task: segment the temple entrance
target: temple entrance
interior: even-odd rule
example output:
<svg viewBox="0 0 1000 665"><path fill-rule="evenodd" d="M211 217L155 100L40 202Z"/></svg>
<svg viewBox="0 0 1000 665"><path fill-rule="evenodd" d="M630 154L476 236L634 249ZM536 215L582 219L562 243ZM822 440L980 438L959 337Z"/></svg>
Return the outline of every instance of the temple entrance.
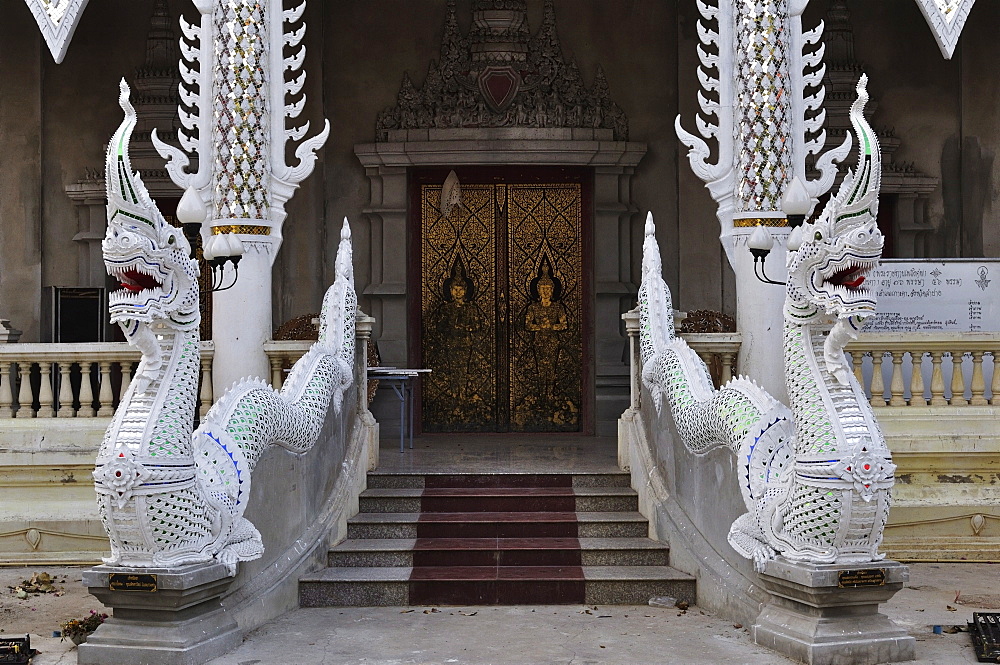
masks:
<svg viewBox="0 0 1000 665"><path fill-rule="evenodd" d="M585 333L589 285L584 275L586 184L582 170L553 169L534 177L505 173L472 172L459 179L436 174L421 175L413 181L419 255L413 263L420 269L419 341L413 346L419 353L418 363L434 372L421 383L422 429L427 432L581 432L586 430L586 377L589 371Z"/></svg>

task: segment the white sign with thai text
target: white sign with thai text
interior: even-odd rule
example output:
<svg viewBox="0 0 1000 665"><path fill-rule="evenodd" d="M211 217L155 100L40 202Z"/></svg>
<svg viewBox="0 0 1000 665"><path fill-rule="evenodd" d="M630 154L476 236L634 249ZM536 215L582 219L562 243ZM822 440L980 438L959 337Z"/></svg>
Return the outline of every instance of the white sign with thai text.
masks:
<svg viewBox="0 0 1000 665"><path fill-rule="evenodd" d="M864 332L922 332L945 331L984 332L1000 331L1000 261L990 259L974 260L936 260L891 259L883 261L879 267L869 273L865 285L877 295L877 314L864 326Z"/></svg>

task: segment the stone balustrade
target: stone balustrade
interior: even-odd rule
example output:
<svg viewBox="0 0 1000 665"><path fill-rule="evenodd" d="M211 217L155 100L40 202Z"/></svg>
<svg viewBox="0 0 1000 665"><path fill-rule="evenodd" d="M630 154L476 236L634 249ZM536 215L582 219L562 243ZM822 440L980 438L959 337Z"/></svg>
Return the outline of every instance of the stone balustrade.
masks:
<svg viewBox="0 0 1000 665"><path fill-rule="evenodd" d="M0 346L0 419L19 418L111 417L123 392L128 388L140 357L139 351L124 343L35 343L31 344L7 344ZM276 389L280 389L290 368L312 345L312 341L269 341L264 344L271 371L269 380ZM201 344L201 378L199 398L199 413L204 416L214 401L211 376L214 344L204 340ZM82 381L84 367L88 374L89 381Z"/></svg>
<svg viewBox="0 0 1000 665"><path fill-rule="evenodd" d="M0 419L51 418L91 418L110 417L130 383L140 356L139 351L123 343L49 343L5 344L0 347ZM213 402L211 369L214 347L212 341L201 342L201 379L199 412L204 415Z"/></svg>
<svg viewBox="0 0 1000 665"><path fill-rule="evenodd" d="M1000 333L937 332L933 333L864 333L846 348L855 373L874 407L959 406L1000 406L1000 372L994 372L994 359L1000 348ZM739 333L686 333L681 335L708 367L717 387L732 379L741 339ZM638 312L634 310L623 315L631 345L632 371L632 408L638 408L639 385L638 346L639 321ZM920 371L913 372L915 358L919 359Z"/></svg>
<svg viewBox="0 0 1000 665"><path fill-rule="evenodd" d="M717 388L723 385L732 379L737 357L741 343L741 337L739 333L684 333L680 335L705 363Z"/></svg>
<svg viewBox="0 0 1000 665"><path fill-rule="evenodd" d="M875 407L960 406L983 406L1000 404L995 397L1000 391L1000 372L994 372L994 358L1000 347L1000 334L990 333L941 332L937 333L865 333L846 347L857 377ZM921 371L913 371L916 364Z"/></svg>
<svg viewBox="0 0 1000 665"><path fill-rule="evenodd" d="M290 369L295 362L308 351L314 342L310 341L291 340L289 341L268 341L264 343L264 350L268 359L271 373L270 380L271 384L276 390L280 390Z"/></svg>

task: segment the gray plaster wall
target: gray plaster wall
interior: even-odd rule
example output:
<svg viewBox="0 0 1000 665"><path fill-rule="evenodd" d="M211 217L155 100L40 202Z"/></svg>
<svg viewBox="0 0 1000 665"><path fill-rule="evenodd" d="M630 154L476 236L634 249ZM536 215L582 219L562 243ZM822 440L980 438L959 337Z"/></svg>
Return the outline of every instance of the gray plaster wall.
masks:
<svg viewBox="0 0 1000 665"><path fill-rule="evenodd" d="M24 341L37 339L39 324L42 253L41 248L41 124L40 120L41 76L38 53L41 48L41 40L29 11L17 12L12 9L0 24L0 135L0 318L10 319L14 328L22 330Z"/></svg>
<svg viewBox="0 0 1000 665"><path fill-rule="evenodd" d="M76 212L64 189L102 165L103 145L119 121L116 82L141 65L152 0L138 0L123 4L90 3L62 65L54 65L24 4L10 1L0 31L0 218L0 313L25 332L22 342L39 340L41 286L80 286ZM372 279L368 233L360 212L369 198L367 180L352 147L373 140L376 113L394 103L404 71L421 85L431 60L438 57L446 0L310 0L308 7L306 112L315 132L325 116L332 121L332 133L313 174L289 203L283 245L274 268L274 325L318 308L325 283L329 282L340 220L346 215L354 222L356 274L361 292ZM850 1L856 56L869 74L875 125L893 129L902 142L895 159L942 179L942 186L930 196L929 223L934 231L926 252L939 256L996 256L1000 252L995 204L999 191L994 157L1000 134L995 108L1000 90L993 70L998 48L992 32L1000 17L997 3L977 3L952 61L943 60L913 0ZM632 183L636 208L654 211L667 280L679 309L735 309L733 278L719 245L715 206L701 182L693 176L671 126L677 113L691 130L696 109L696 9L694 3L653 0L555 0L562 49L576 60L589 83L600 65L606 73L611 92L630 118L630 139L649 145ZM632 237L632 280L637 283L642 215L637 215ZM815 24L829 8L828 0L811 0L805 19L806 28ZM171 12L194 18L194 7L185 0L171 0ZM528 0L531 28L540 25L542 0ZM464 31L471 20L470 3L458 2L459 21ZM392 256L405 261L405 238ZM620 322L602 321L596 325L618 326Z"/></svg>

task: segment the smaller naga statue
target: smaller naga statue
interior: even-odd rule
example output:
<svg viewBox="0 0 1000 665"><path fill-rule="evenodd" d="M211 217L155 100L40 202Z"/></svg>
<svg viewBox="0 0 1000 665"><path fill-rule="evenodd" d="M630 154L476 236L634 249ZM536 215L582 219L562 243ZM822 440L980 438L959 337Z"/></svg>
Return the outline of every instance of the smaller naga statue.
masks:
<svg viewBox="0 0 1000 665"><path fill-rule="evenodd" d="M640 305L643 378L658 412L667 402L685 447L697 456L724 445L737 456L740 485L747 512L734 520L727 539L737 553L754 561L759 571L778 553L791 560L816 563L855 563L882 559L878 551L890 506L895 467L868 400L845 359L844 346L858 335L865 319L875 311L875 295L864 287L865 276L879 261L884 240L876 224L881 164L878 142L862 111L867 100L866 77L862 75L850 116L859 141L858 163L816 220L794 229L787 240L788 279L784 305L783 361L790 405L786 407L749 379L740 377L716 391L704 363L674 331L670 293L662 279L660 260L651 217L647 220Z"/></svg>
<svg viewBox="0 0 1000 665"><path fill-rule="evenodd" d="M123 395L99 451L94 474L100 514L112 546L106 564L140 567L163 567L219 560L235 575L237 562L259 558L265 549L259 531L244 517L257 461L268 446L277 445L295 453L306 453L316 442L331 402L339 412L345 391L353 382L356 300L354 288L349 227L345 218L336 263L336 280L324 296L318 341L294 366L280 392L257 378L238 382L212 407L196 431L191 431L197 405L200 368L198 265L182 232L165 221L137 173L132 171L127 147L137 118L122 80L120 102L126 116L109 144L106 166L108 228L102 245L107 272L123 285L109 297L110 319L120 325L129 343L143 351L135 377Z"/></svg>

